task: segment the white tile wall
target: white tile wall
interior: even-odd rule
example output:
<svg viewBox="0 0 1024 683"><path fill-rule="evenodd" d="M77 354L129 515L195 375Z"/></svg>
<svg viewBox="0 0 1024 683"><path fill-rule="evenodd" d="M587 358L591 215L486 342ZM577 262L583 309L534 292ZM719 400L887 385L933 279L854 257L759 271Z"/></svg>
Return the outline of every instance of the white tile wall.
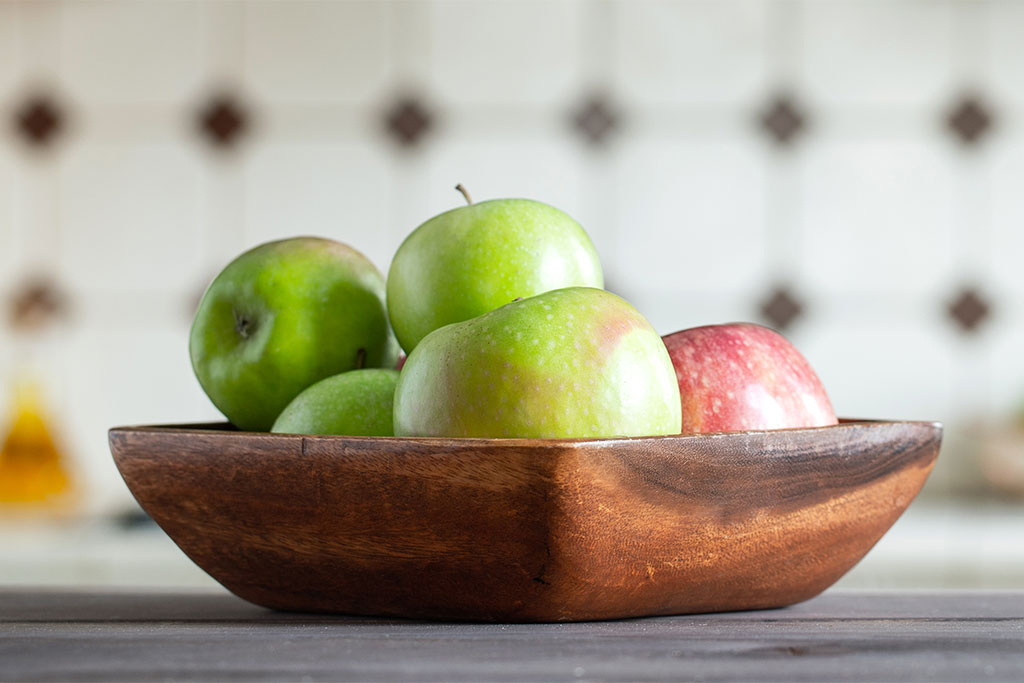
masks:
<svg viewBox="0 0 1024 683"><path fill-rule="evenodd" d="M19 9L14 5L9 3L0 5L0 98L8 98L14 91L18 84L21 77L20 48L21 30Z"/></svg>
<svg viewBox="0 0 1024 683"><path fill-rule="evenodd" d="M679 292L732 292L753 290L764 280L766 236L764 228L764 165L760 149L742 140L648 140L623 143L617 166L616 195L618 240L611 258L617 262L621 279L651 288Z"/></svg>
<svg viewBox="0 0 1024 683"><path fill-rule="evenodd" d="M390 223L391 154L388 148L359 141L343 144L266 144L246 157L244 172L244 240L247 247L271 240L297 235L318 235L340 240L350 244L366 255L384 272L402 236L393 233Z"/></svg>
<svg viewBox="0 0 1024 683"><path fill-rule="evenodd" d="M62 3L60 28L61 86L78 104L120 103L125 104L158 104L172 106L191 96L203 81L202 6L195 2L173 2L141 3L127 1L115 1Z"/></svg>
<svg viewBox="0 0 1024 683"><path fill-rule="evenodd" d="M749 105L759 97L766 84L769 3L746 0L708 1L700 2L614 2L614 24L612 81L615 91L628 101L647 106L701 104Z"/></svg>
<svg viewBox="0 0 1024 683"><path fill-rule="evenodd" d="M898 416L902 419L947 420L951 417L955 391L955 348L945 334L936 333L926 315L919 315L900 320L861 320L844 318L840 310L828 317L827 324L809 325L793 338L810 362L829 391L830 398L838 414L852 417L883 418Z"/></svg>
<svg viewBox="0 0 1024 683"><path fill-rule="evenodd" d="M193 150L177 145L92 145L84 141L67 150L60 160L61 236L58 263L61 274L74 289L100 296L105 292L191 291L201 274L201 160Z"/></svg>
<svg viewBox="0 0 1024 683"><path fill-rule="evenodd" d="M388 77L392 69L388 2L254 2L245 4L245 82L255 97L265 101L301 105L333 103L372 105L386 93Z"/></svg>
<svg viewBox="0 0 1024 683"><path fill-rule="evenodd" d="M217 415L192 378L186 350L190 307L216 269L256 242L305 232L348 240L386 271L394 248L420 222L461 202L452 186L464 182L477 199L527 195L561 207L587 226L601 254L610 287L630 299L664 333L700 324L759 318L758 306L778 283L790 283L806 310L788 333L819 370L841 414L945 420L955 435L981 413L1001 418L1018 408L1024 385L1019 351L1024 327L1024 137L1024 7L1021 3L894 0L817 2L796 0L472 2L68 2L0 4L0 113L9 119L31 89L52 90L67 110L66 127L46 152L29 148L5 125L0 131L0 293L9 293L27 270L51 269L74 302L64 339L47 342L50 390L97 508L123 505L127 499L106 451L105 430L114 423L206 419ZM196 131L195 113L211 92L236 93L249 111L247 133L230 149L213 148ZM962 147L942 123L956 96L974 90L995 108L996 129L976 147ZM406 93L422 98L435 123L419 144L400 148L385 132L381 114ZM760 132L757 116L777 91L791 92L809 124L789 147L780 147ZM571 125L571 115L591 93L605 93L621 116L605 144L590 147ZM956 330L945 317L946 303L966 284L976 284L993 303L993 319L972 336ZM966 436L950 439L935 481L953 491L970 455ZM0 349L13 348L9 330L2 328ZM14 371L12 360L0 368L5 383Z"/></svg>
<svg viewBox="0 0 1024 683"><path fill-rule="evenodd" d="M540 106L568 106L579 87L580 65L583 54L580 18L584 3L575 1L547 2L540 0L494 0L481 3L445 1L432 3L429 19L430 43L429 59L431 89L443 103L453 105L521 107Z"/></svg>
<svg viewBox="0 0 1024 683"><path fill-rule="evenodd" d="M935 106L951 94L954 58L954 3L945 1L927 2L860 2L856 0L839 0L828 2L801 2L802 83L809 99L828 106Z"/></svg>
<svg viewBox="0 0 1024 683"><path fill-rule="evenodd" d="M24 248L24 234L21 228L20 213L21 179L18 172L17 159L8 149L0 145L0 187L5 188L0 194L0 291L4 291L13 286L17 271L21 265L18 255Z"/></svg>
<svg viewBox="0 0 1024 683"><path fill-rule="evenodd" d="M649 286L640 278L616 269L607 275L606 286L638 308L660 334L664 335L692 327L757 319L756 302L752 300L751 293L722 291L680 293Z"/></svg>
<svg viewBox="0 0 1024 683"><path fill-rule="evenodd" d="M1020 46L1021 31L1024 30L1024 5L1016 0L992 0L989 4L988 19L989 42L986 50L990 72L989 81L993 90L993 96L1017 107L1024 105L1024 88L1020 87L1024 79L1024 52Z"/></svg>
<svg viewBox="0 0 1024 683"><path fill-rule="evenodd" d="M954 191L952 171L955 160L937 136L914 139L886 140L858 139L821 140L805 152L801 172L802 196L800 273L812 290L865 293L908 292L928 294L945 289L955 261L953 223L956 195Z"/></svg>
<svg viewBox="0 0 1024 683"><path fill-rule="evenodd" d="M989 185L991 206L992 244L991 254L992 277L998 286L1019 301L1024 297L1024 202L1022 198L1022 182L1024 178L1024 131L1017 129L1006 136L999 147L993 148L990 152L991 159L986 180Z"/></svg>
<svg viewBox="0 0 1024 683"><path fill-rule="evenodd" d="M11 255L13 262L12 268L5 279L12 288L17 286L23 278L38 275L53 275L56 268L54 256L57 248L58 207L51 199L57 186L58 169L46 157L32 160L28 164L19 158L15 166L17 173L9 187L9 201L13 202L15 223L12 236L14 249Z"/></svg>

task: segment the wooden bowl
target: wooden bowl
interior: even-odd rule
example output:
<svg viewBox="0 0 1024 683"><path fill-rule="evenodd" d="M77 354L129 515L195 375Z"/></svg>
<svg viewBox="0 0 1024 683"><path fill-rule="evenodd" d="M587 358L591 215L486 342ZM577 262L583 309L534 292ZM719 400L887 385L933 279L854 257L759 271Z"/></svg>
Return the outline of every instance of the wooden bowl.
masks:
<svg viewBox="0 0 1024 683"><path fill-rule="evenodd" d="M781 607L813 597L841 577L879 540L920 490L938 454L942 426L924 422L847 422L834 427L716 434L592 440L523 440L307 436L236 432L225 425L114 428L109 439L116 465L138 502L195 563L235 594L253 603L280 610L445 619L523 621L569 621Z"/></svg>

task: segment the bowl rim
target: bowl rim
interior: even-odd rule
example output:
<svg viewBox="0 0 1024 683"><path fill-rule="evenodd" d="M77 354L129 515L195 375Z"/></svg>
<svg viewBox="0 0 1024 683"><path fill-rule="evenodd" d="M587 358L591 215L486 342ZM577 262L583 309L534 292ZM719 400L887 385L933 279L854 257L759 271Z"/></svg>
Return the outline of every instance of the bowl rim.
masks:
<svg viewBox="0 0 1024 683"><path fill-rule="evenodd" d="M191 423L117 426L108 429L108 436L126 433L144 433L216 436L223 438L237 437L286 440L303 439L372 443L417 444L450 447L454 445L519 448L528 447L578 447L598 444L648 442L678 442L727 439L784 437L788 435L862 428L906 426L932 429L941 433L945 427L941 421L839 418L839 422L833 425L765 430L752 430L661 435L566 438L457 437L375 436L304 434L243 431L235 429L229 422L201 422Z"/></svg>

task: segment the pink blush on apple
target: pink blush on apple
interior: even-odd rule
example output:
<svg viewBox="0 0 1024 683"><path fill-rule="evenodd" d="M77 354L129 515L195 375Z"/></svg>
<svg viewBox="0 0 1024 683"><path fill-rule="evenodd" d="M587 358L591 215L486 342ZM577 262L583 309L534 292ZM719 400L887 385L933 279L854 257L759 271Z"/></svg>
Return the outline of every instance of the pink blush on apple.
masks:
<svg viewBox="0 0 1024 683"><path fill-rule="evenodd" d="M820 380L808 362L790 342L773 330L750 322L690 328L663 337L674 366L681 393L683 433L699 433L794 428L833 425L838 423L834 411Z"/></svg>

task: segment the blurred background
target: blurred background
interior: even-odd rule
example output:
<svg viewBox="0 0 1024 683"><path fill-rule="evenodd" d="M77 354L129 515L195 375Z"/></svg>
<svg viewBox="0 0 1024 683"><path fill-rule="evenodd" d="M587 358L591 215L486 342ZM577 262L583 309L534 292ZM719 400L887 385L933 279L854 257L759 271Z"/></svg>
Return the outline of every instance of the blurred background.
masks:
<svg viewBox="0 0 1024 683"><path fill-rule="evenodd" d="M304 233L350 242L385 271L402 238L428 217L463 203L453 186L461 181L479 199L524 195L559 206L584 224L603 259L609 288L631 300L664 333L699 324L753 319L781 330L807 355L843 416L943 421L947 430L941 458L923 494L872 553L840 583L848 587L1024 586L1024 40L1024 1L677 1L157 2L1 2L0 25L0 300L7 311L0 327L0 584L212 586L135 507L110 458L105 431L113 425L217 420L188 365L187 335L192 313L208 281L237 253L265 240Z"/></svg>

